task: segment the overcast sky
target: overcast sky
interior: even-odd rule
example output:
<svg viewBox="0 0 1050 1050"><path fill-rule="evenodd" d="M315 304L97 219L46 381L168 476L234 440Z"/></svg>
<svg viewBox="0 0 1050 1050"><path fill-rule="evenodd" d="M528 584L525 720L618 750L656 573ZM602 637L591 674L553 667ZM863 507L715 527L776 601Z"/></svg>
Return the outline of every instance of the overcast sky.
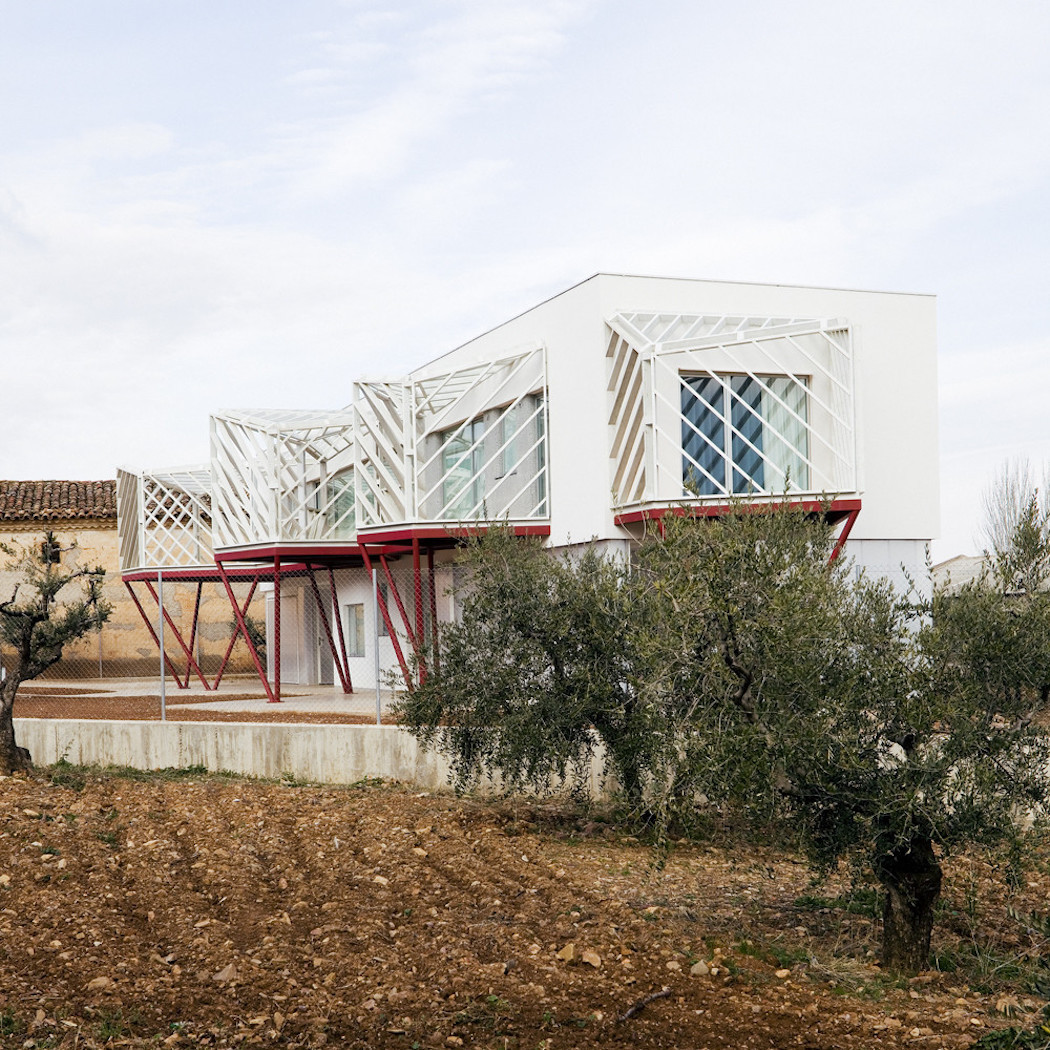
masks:
<svg viewBox="0 0 1050 1050"><path fill-rule="evenodd" d="M358 376L399 374L597 271L932 292L939 299L942 534L935 558L978 549L978 496L1005 457L1050 458L1050 3L1027 0L907 0L903 2L650 0L386 0L0 0L0 477L114 477L116 465L173 466L206 460L208 412L227 407L341 407Z"/></svg>

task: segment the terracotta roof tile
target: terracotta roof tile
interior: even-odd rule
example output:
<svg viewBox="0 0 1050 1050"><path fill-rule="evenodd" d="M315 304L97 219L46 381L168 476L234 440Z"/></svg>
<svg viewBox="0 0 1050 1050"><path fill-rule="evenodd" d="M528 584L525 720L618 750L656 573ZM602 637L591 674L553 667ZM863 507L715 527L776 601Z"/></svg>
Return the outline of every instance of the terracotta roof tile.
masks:
<svg viewBox="0 0 1050 1050"><path fill-rule="evenodd" d="M111 520L116 518L116 482L112 480L92 481L49 480L31 481L0 480L0 521L24 521L66 519L84 519Z"/></svg>

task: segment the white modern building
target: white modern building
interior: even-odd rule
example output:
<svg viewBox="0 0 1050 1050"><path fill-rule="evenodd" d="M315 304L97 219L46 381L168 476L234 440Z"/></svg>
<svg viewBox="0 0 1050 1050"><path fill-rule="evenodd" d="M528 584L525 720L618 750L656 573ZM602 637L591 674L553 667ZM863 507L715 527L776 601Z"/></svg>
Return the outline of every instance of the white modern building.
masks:
<svg viewBox="0 0 1050 1050"><path fill-rule="evenodd" d="M685 504L701 515L717 515L730 498L801 501L838 524L840 542L857 565L900 581L925 575L927 544L938 532L935 299L922 295L598 274L402 377L359 380L339 410L218 412L211 419L211 464L193 469L118 472L118 504L122 572L128 588L157 578L225 586L239 621L246 606L245 589L267 592L268 664L258 668L275 700L283 683L340 682L345 690L375 684L376 673L399 667L455 613L448 592L455 546L466 530L499 521L558 547L595 540L627 551L649 521ZM192 631L175 629L189 668L193 661Z"/></svg>

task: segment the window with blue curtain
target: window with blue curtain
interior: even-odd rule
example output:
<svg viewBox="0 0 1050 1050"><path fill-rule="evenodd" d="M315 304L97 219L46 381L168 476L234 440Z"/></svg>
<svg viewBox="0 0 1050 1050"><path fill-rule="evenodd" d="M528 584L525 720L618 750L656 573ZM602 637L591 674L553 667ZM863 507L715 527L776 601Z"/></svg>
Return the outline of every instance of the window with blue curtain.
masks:
<svg viewBox="0 0 1050 1050"><path fill-rule="evenodd" d="M685 495L710 496L755 493L779 493L787 489L806 490L809 485L808 391L804 381L785 376L767 376L707 374L681 377L682 480Z"/></svg>

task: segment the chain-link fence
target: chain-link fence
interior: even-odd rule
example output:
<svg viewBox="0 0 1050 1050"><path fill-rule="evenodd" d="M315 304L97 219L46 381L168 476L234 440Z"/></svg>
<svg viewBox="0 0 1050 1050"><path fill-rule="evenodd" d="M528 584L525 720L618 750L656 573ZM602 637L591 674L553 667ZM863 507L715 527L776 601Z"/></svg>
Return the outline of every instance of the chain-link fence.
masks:
<svg viewBox="0 0 1050 1050"><path fill-rule="evenodd" d="M124 582L117 574L107 575L102 592L111 609L109 617L79 641L67 647L61 660L39 678L22 683L14 710L18 717L232 721L391 722L397 694L419 671L419 661L432 646L440 623L454 618L451 565L434 565L424 552L420 557L370 558L367 565L271 563L140 574ZM18 657L13 648L0 642L0 663L9 673Z"/></svg>

